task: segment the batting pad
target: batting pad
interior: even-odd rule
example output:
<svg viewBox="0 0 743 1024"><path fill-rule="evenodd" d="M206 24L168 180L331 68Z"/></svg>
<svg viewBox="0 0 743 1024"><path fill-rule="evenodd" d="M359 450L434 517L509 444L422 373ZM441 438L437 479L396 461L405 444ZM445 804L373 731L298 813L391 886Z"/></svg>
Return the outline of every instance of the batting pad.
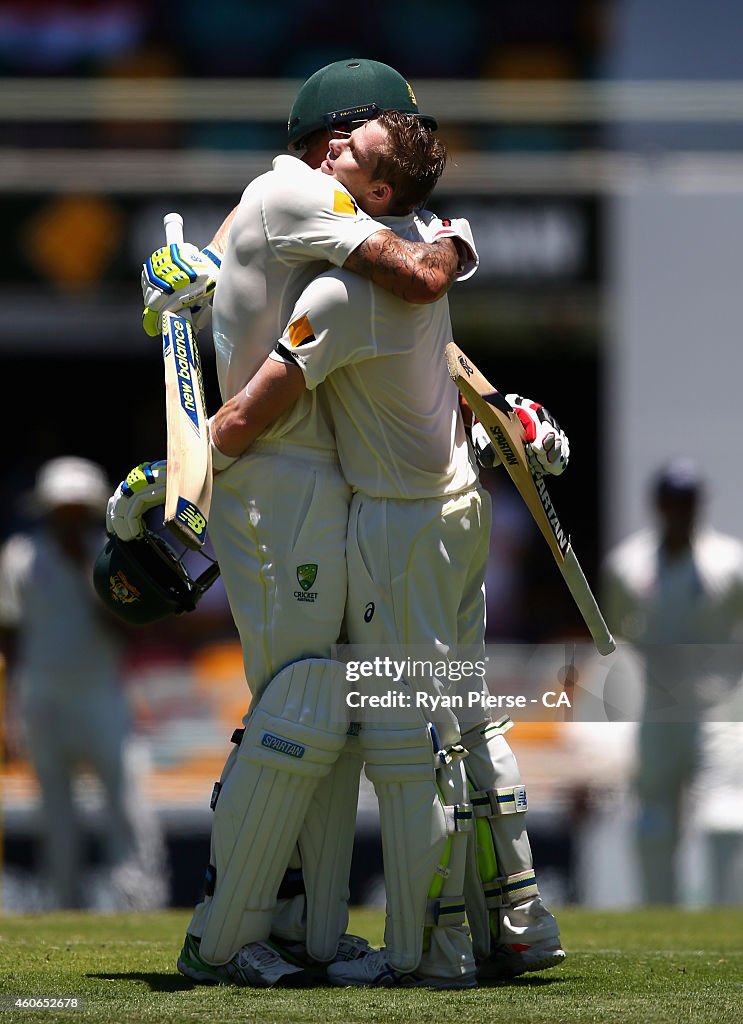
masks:
<svg viewBox="0 0 743 1024"><path fill-rule="evenodd" d="M425 927L446 929L449 936L447 955L451 961L445 973L456 975L474 970L470 943L464 928L463 877L457 878L458 856L450 868L449 823L455 828L472 827L468 805L445 808L436 785L433 748L427 726L400 730L374 728L364 723L360 736L366 775L374 785L379 805L387 905L385 936L386 956L393 967L402 972L414 971L422 959Z"/></svg>
<svg viewBox="0 0 743 1024"><path fill-rule="evenodd" d="M358 738L349 735L345 748L328 774L318 785L300 831L299 840L307 908L306 949L312 957L323 962L332 960L336 954L339 937L347 930L348 917L349 883L362 763Z"/></svg>
<svg viewBox="0 0 743 1024"><path fill-rule="evenodd" d="M210 964L226 963L246 943L269 938L278 888L290 859L313 794L321 779L330 771L344 745L348 726L345 667L333 661L313 659L295 663L281 671L267 686L249 718L235 760L219 792L212 829L214 891L204 910L200 953Z"/></svg>
<svg viewBox="0 0 743 1024"><path fill-rule="evenodd" d="M464 763L469 786L469 798L473 807L475 827L470 837L464 888L469 923L476 956L484 958L490 951L491 937L497 941L507 941L501 934L513 908L536 899L539 895L524 815L527 809L526 792L515 757L500 728L494 723L484 723L463 734L462 742L469 752Z"/></svg>

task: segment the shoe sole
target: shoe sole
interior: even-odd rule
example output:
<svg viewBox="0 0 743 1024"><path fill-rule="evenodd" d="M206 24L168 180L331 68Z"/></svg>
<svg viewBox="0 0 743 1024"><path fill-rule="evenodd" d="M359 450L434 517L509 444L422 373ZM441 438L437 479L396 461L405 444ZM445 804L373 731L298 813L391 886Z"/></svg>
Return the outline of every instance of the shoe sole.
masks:
<svg viewBox="0 0 743 1024"><path fill-rule="evenodd" d="M496 964L485 964L478 969L478 979L482 981L495 980L501 980L518 977L524 974L555 968L564 963L566 958L564 951L551 951L538 960L526 965L522 963L510 963L505 959Z"/></svg>

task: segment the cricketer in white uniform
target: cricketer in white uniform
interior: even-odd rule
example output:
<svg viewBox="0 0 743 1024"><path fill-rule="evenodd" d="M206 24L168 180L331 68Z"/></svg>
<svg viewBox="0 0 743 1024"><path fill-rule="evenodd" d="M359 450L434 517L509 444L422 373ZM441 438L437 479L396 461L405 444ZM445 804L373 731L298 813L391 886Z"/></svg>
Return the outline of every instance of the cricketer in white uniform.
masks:
<svg viewBox="0 0 743 1024"><path fill-rule="evenodd" d="M344 864L350 856L354 830L326 830L329 808L354 820L359 771L331 770L341 754L349 722L346 704L329 715L327 705L285 704L279 680L285 678L291 704L298 680L282 667L328 656L340 633L346 597L345 544L349 490L338 469L333 435L321 395L313 395L300 415L289 415L263 436L252 452L216 477L209 528L245 654L246 673L255 697L240 746L229 758L216 792L208 898L196 909L187 940L190 963L234 966L236 983L245 983L237 953L267 937L272 925L276 893L288 859L275 851L300 825L313 797L322 804L318 812L307 814L302 866L308 894L307 947L320 960L331 959L348 916L345 900L338 897L328 843L343 847L332 852ZM273 170L247 187L233 223L214 305L213 322L219 379L225 397L241 387L275 342L306 280L329 263L339 264L381 226L359 211L346 189L292 157L278 157ZM280 829L261 829L261 800L268 800L268 790L245 804L253 785L246 779L265 755L253 756L254 736L268 701L276 731L258 741L287 767ZM117 533L127 516L119 496L110 512L109 524ZM290 921L280 928L281 938L304 937L305 921ZM289 723L298 715L314 723L301 744ZM311 876L313 865L324 876L321 883Z"/></svg>
<svg viewBox="0 0 743 1024"><path fill-rule="evenodd" d="M670 905L681 898L676 860L684 812L684 800L699 769L704 718L722 683L731 688L741 679L740 643L743 636L743 544L740 540L698 523L704 485L696 467L687 459L673 459L661 469L653 483L651 495L658 523L629 536L607 555L603 569L604 605L607 621L618 636L635 645L644 662L645 692L637 746L638 760L635 787L639 802L636 836L644 902Z"/></svg>
<svg viewBox="0 0 743 1024"><path fill-rule="evenodd" d="M349 518L346 629L349 643L435 661L460 655L474 661L484 656L485 611L483 582L488 558L491 514L489 494L479 485L477 467L466 440L456 388L445 370L444 347L452 339L447 298L429 306L412 306L343 271L330 271L315 279L305 290L279 347L301 367L309 391L323 384L334 424L341 470L353 493ZM457 714L429 703L424 716L436 725L442 748L462 742L471 754L464 760L472 790L446 800L450 804L472 801L481 823L492 826L495 859L490 876L478 879L476 872L454 892L451 886L455 874L451 857L445 893L468 895L468 914L479 958L501 968L549 967L563 960L556 922L540 900L522 815L527 805L519 770L503 733L512 725L507 717L496 723L471 716L468 731L461 738ZM367 979L373 963L368 957L351 965L332 965L328 973L342 984ZM417 238L421 222L413 215L382 219L398 233ZM431 696L458 692L443 679L411 678L411 688L428 690ZM445 956L437 959L435 937L423 955L422 967L432 973L445 971ZM366 771L379 790L384 782L367 752ZM531 947L533 956L527 960L513 945ZM395 949L387 938L387 956L395 967Z"/></svg>
<svg viewBox="0 0 743 1024"><path fill-rule="evenodd" d="M79 811L74 796L74 780L85 767L91 768L103 790L105 828L103 838L109 888L119 892L121 905L146 909L161 906L165 899L164 842L156 818L136 794L125 756L131 728L130 711L123 686L123 638L99 605L91 580L92 565L100 548L100 519L110 490L102 468L86 459L69 456L51 460L40 468L33 497L41 515L40 523L8 538L0 551L0 631L9 631L17 637L10 678L17 689L28 754L40 785L44 861L55 905L64 908L90 906L90 878L85 875L85 858ZM155 858L142 860L142 839ZM141 809L135 821L134 807Z"/></svg>

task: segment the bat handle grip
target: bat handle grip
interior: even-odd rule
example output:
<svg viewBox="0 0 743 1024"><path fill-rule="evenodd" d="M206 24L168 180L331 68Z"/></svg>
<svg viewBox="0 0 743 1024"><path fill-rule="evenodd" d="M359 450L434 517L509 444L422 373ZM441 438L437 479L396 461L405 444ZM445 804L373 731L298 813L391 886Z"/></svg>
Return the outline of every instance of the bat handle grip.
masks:
<svg viewBox="0 0 743 1024"><path fill-rule="evenodd" d="M178 212L172 212L165 215L163 219L166 241L167 245L178 244L182 244L184 240L183 225L183 218Z"/></svg>

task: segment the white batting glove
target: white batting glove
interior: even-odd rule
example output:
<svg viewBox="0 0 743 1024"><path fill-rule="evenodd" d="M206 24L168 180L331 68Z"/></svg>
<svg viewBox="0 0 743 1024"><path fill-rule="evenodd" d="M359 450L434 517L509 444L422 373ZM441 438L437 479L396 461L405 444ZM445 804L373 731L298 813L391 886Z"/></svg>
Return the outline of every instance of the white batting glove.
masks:
<svg viewBox="0 0 743 1024"><path fill-rule="evenodd" d="M566 469L569 459L569 439L551 414L539 403L513 393L506 395L506 401L511 405L524 428L527 455L532 471L539 475L549 474L558 476Z"/></svg>
<svg viewBox="0 0 743 1024"><path fill-rule="evenodd" d="M177 312L186 308L190 311L193 326L198 330L207 323L211 313L211 299L217 283L221 262L219 255L207 248L200 250L190 242L177 245L164 246L155 251L143 265L141 280L144 305L143 326L147 334L154 337L160 333L160 314L166 310Z"/></svg>
<svg viewBox="0 0 743 1024"><path fill-rule="evenodd" d="M416 223L420 234L423 241L432 242L443 238L450 237L455 241L460 254L461 268L457 276L457 280L464 280L472 276L479 266L479 258L475 246L471 228L469 223L465 218L443 219L426 210L417 210L416 215Z"/></svg>
<svg viewBox="0 0 743 1024"><path fill-rule="evenodd" d="M480 421L473 417L473 423L469 429L471 442L473 447L478 464L484 468L494 468L501 464L501 459L499 454L494 447L486 430Z"/></svg>
<svg viewBox="0 0 743 1024"><path fill-rule="evenodd" d="M141 538L143 534L142 518L149 509L159 505L164 505L167 473L165 460L142 463L130 471L125 480L120 483L113 495L109 498L106 513L106 529L109 534L114 534L124 542Z"/></svg>

